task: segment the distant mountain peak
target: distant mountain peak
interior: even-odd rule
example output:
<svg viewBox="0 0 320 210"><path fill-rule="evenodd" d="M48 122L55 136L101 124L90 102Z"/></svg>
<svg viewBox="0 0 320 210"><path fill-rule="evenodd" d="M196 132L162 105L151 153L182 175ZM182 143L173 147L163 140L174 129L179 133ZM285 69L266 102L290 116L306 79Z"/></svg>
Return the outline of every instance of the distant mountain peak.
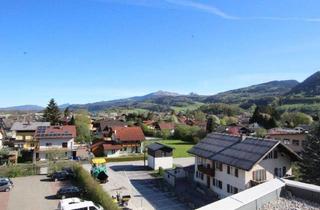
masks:
<svg viewBox="0 0 320 210"><path fill-rule="evenodd" d="M320 71L318 71L316 72L306 79L301 83L294 87L288 94L288 95L292 95L301 94L307 96L315 96L320 95Z"/></svg>
<svg viewBox="0 0 320 210"><path fill-rule="evenodd" d="M166 91L160 90L146 95L147 96L152 96L150 95L155 96L179 96L180 94L173 92Z"/></svg>

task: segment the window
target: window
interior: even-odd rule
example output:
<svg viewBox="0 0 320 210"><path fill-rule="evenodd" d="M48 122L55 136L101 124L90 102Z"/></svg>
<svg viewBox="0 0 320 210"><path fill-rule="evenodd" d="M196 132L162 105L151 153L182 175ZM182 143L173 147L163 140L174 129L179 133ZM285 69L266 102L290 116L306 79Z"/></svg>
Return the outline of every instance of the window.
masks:
<svg viewBox="0 0 320 210"><path fill-rule="evenodd" d="M228 184L227 185L227 192L230 193L234 194L238 193L238 188L232 186Z"/></svg>
<svg viewBox="0 0 320 210"><path fill-rule="evenodd" d="M283 169L281 168L275 168L274 171L274 176L276 177L280 177L280 178L284 176L283 171Z"/></svg>
<svg viewBox="0 0 320 210"><path fill-rule="evenodd" d="M68 143L67 142L63 142L62 145L63 148L67 148L68 147Z"/></svg>
<svg viewBox="0 0 320 210"><path fill-rule="evenodd" d="M222 181L218 180L214 178L213 179L212 185L218 188L222 189Z"/></svg>
<svg viewBox="0 0 320 210"><path fill-rule="evenodd" d="M222 163L217 161L216 163L215 161L215 165L216 169L220 169L218 170L223 171L223 168Z"/></svg>
<svg viewBox="0 0 320 210"><path fill-rule="evenodd" d="M204 174L200 172L200 177L202 181L204 178Z"/></svg>
<svg viewBox="0 0 320 210"><path fill-rule="evenodd" d="M235 176L238 177L238 169L234 167L230 166L227 166L227 173Z"/></svg>
<svg viewBox="0 0 320 210"><path fill-rule="evenodd" d="M222 181L218 180L218 186L221 190L222 188Z"/></svg>
<svg viewBox="0 0 320 210"><path fill-rule="evenodd" d="M51 147L52 145L52 143L46 143L47 148L48 147Z"/></svg>
<svg viewBox="0 0 320 210"><path fill-rule="evenodd" d="M274 155L273 153L274 157L274 159L277 159L278 155L277 151L274 151Z"/></svg>
<svg viewBox="0 0 320 210"><path fill-rule="evenodd" d="M284 144L288 144L286 145L290 144L290 140L289 139L285 139L283 140Z"/></svg>
<svg viewBox="0 0 320 210"><path fill-rule="evenodd" d="M299 140L292 140L292 145L299 146L300 144Z"/></svg>
<svg viewBox="0 0 320 210"><path fill-rule="evenodd" d="M266 170L262 169L260 170L253 171L253 180L256 181L265 181L266 179Z"/></svg>
<svg viewBox="0 0 320 210"><path fill-rule="evenodd" d="M283 167L283 173L282 171L283 176L285 176L287 172L286 167Z"/></svg>
<svg viewBox="0 0 320 210"><path fill-rule="evenodd" d="M277 159L278 155L277 151L272 151L269 153L268 154L264 159Z"/></svg>

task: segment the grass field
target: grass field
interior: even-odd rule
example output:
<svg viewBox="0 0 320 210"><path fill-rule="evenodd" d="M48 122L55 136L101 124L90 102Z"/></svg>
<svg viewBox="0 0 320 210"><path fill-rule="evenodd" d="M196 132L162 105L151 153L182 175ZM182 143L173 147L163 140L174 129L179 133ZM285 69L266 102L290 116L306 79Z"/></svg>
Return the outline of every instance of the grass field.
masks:
<svg viewBox="0 0 320 210"><path fill-rule="evenodd" d="M188 153L187 152L194 144L192 143L179 140L162 140L158 141L146 141L147 145L154 142L158 142L169 146L175 148L173 152L173 154L174 158L187 157L188 157L192 156Z"/></svg>
<svg viewBox="0 0 320 210"><path fill-rule="evenodd" d="M196 102L195 104L191 104L187 106L179 107L175 106L171 106L171 108L177 112L184 111L188 111L186 110L192 111L197 109L205 103Z"/></svg>

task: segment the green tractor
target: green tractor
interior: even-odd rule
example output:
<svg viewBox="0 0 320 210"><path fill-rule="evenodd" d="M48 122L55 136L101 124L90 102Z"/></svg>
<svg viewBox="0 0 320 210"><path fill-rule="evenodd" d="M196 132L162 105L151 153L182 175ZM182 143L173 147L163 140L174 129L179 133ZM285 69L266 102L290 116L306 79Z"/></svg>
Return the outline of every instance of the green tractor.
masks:
<svg viewBox="0 0 320 210"><path fill-rule="evenodd" d="M91 175L97 180L101 183L106 183L108 180L107 169L106 164L106 160L103 158L93 158L91 161L92 168L91 169Z"/></svg>

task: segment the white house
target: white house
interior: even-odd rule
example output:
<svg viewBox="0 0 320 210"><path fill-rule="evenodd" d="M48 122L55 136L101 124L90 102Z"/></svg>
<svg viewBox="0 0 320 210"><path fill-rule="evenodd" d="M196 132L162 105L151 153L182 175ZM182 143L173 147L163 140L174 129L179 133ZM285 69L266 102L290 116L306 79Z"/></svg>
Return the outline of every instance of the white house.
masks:
<svg viewBox="0 0 320 210"><path fill-rule="evenodd" d="M75 150L74 145L74 139L76 136L76 130L75 126L66 125L68 126L41 126L36 129L35 137L39 143L39 145L36 149L35 158L38 160L47 160L49 155L53 153L59 153L59 157L63 156L66 158L74 155Z"/></svg>
<svg viewBox="0 0 320 210"><path fill-rule="evenodd" d="M164 169L169 169L173 167L173 158L172 156L173 152L173 148L170 147L156 142L147 146L148 150L148 166L153 169L156 170L158 170L160 166L161 167Z"/></svg>
<svg viewBox="0 0 320 210"><path fill-rule="evenodd" d="M211 133L192 148L188 152L196 156L194 181L205 185L221 197L226 197L277 177L292 176L291 162L301 159L296 153L279 141L242 136L237 136L215 133Z"/></svg>

